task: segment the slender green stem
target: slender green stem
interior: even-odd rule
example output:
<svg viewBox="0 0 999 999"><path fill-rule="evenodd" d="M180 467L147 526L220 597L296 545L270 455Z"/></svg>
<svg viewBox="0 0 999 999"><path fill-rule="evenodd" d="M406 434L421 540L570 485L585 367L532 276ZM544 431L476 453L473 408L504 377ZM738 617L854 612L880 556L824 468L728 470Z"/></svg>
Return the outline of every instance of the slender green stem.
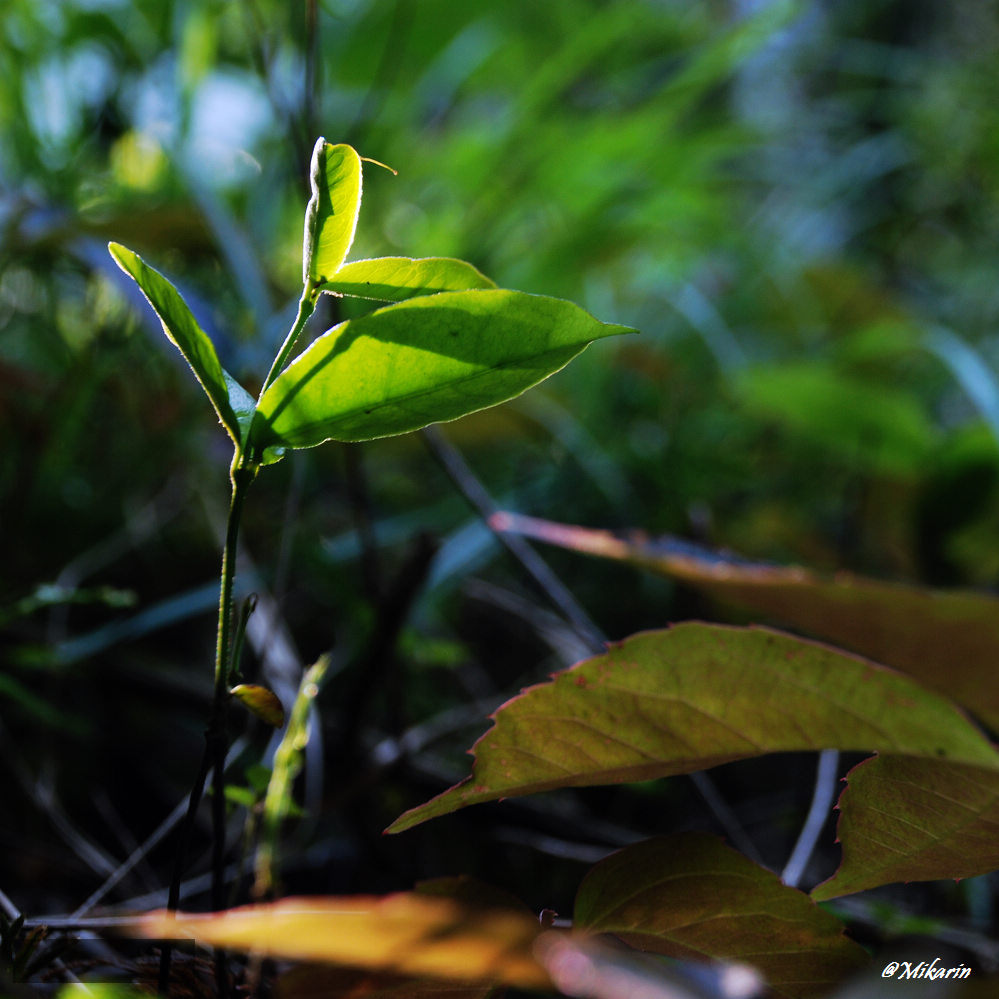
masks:
<svg viewBox="0 0 999 999"><path fill-rule="evenodd" d="M255 477L258 468L237 451L230 473L232 488L222 560L212 711L206 734L206 745L198 776L191 791L170 887L167 908L172 911L178 907L180 882L185 864L195 816L202 798L209 769L213 769L212 833L213 837L212 866L212 903L216 911L224 908L225 803L224 792L225 759L228 746L228 709L230 672L232 668L233 594L239 528L247 489ZM215 968L217 988L221 999L228 995L228 979L224 953L220 949L216 954ZM159 992L166 995L169 985L171 950L168 944L161 954Z"/></svg>
<svg viewBox="0 0 999 999"><path fill-rule="evenodd" d="M226 817L225 810L225 761L228 744L228 711L230 674L232 666L233 596L239 530L246 493L256 474L257 466L247 462L238 451L231 470L232 489L222 561L213 705L208 735L213 761L212 810L212 906L217 912L225 908L224 873ZM217 949L215 955L215 973L218 996L222 999L228 997L229 985L224 951Z"/></svg>
<svg viewBox="0 0 999 999"><path fill-rule="evenodd" d="M261 389L261 396L283 370L287 364L292 351L308 320L314 312L320 293L315 283L310 279L306 282L299 304L295 321L273 363Z"/></svg>
<svg viewBox="0 0 999 999"><path fill-rule="evenodd" d="M236 455L231 472L232 489L222 561L215 667L215 701L213 708L217 711L220 702L226 701L231 667L232 622L233 618L233 592L238 534L247 490L256 475L257 467L248 463L241 454Z"/></svg>

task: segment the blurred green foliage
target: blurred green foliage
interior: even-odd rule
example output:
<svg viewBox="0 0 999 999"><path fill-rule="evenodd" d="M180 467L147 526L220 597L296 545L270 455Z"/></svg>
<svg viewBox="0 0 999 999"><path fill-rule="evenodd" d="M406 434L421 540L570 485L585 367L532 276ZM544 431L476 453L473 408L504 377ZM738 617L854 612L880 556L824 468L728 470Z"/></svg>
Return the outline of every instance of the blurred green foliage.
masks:
<svg viewBox="0 0 999 999"><path fill-rule="evenodd" d="M446 428L500 505L560 521L671 532L759 557L940 584L994 586L999 572L999 337L999 104L999 9L978 3L599 0L337 0L291 5L272 0L6 0L0 31L0 514L6 544L0 572L2 751L18 803L0 844L22 862L0 865L0 886L35 909L69 910L94 887L94 871L60 840L37 795L39 774L86 836L121 854L93 792L102 787L139 839L178 801L194 770L209 674L219 519L225 494L225 438L104 249L109 238L131 245L177 282L232 373L246 382L264 369L294 314L309 150L319 133L393 166L400 176L369 170L353 258L399 253L463 257L504 286L572 299L603 319L640 328L644 336L591 351L534 395ZM452 773L433 755L376 786L365 777L372 746L449 707L510 693L561 665L571 645L415 438L300 454L277 467L246 510L247 585L272 591L305 662L333 646L326 733L358 771L335 764L313 829L326 888L375 890L483 864L475 838L444 848L432 828L388 845L374 833ZM610 636L716 611L686 591L557 551L544 554ZM593 792L586 807L637 827L701 807L673 785L656 800L621 789ZM809 788L764 791L754 777L725 788L754 815L780 816L788 839L760 844L769 861L781 862ZM558 870L500 835L487 866L514 871L541 905L558 905ZM44 585L134 592L136 610L77 600L10 613ZM349 303L330 300L313 329L351 315ZM349 705L354 745L342 747L337 703ZM378 645L396 607L394 648ZM447 828L483 829L473 813Z"/></svg>

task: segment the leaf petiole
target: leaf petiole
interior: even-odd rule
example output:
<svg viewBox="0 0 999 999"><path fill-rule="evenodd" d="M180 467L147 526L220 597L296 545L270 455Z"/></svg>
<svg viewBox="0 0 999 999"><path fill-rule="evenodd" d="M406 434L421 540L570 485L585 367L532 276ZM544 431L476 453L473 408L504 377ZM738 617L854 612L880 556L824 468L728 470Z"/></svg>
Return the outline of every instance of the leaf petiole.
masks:
<svg viewBox="0 0 999 999"><path fill-rule="evenodd" d="M292 350L316 307L320 293L319 284L310 277L306 280L294 323L274 360L261 388L258 400L283 370L287 366Z"/></svg>

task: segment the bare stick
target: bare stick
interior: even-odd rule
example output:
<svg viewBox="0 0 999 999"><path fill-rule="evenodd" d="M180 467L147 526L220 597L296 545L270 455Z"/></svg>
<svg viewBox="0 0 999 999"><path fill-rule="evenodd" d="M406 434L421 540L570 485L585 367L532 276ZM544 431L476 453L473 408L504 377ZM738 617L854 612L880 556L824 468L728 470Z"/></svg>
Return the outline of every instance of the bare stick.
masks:
<svg viewBox="0 0 999 999"><path fill-rule="evenodd" d="M781 876L785 884L794 887L798 885L824 826L834 799L838 773L839 753L835 750L824 750L819 754L816 779L811 804L799 837Z"/></svg>
<svg viewBox="0 0 999 999"><path fill-rule="evenodd" d="M519 562L542 592L554 605L595 653L603 653L608 640L567 588L525 539L519 535L496 530L493 518L499 511L494 501L457 449L446 439L437 426L429 426L421 432L425 443L469 504L480 514L498 539ZM730 840L751 858L759 860L760 856L752 841L707 774L695 772L690 778Z"/></svg>
<svg viewBox="0 0 999 999"><path fill-rule="evenodd" d="M605 645L605 639L598 628L568 589L525 539L519 536L493 530L494 535L521 565L544 594L596 651L603 652ZM458 450L446 439L437 426L430 426L422 431L423 438L429 449L466 500L480 515L489 526L491 516L498 512L497 506Z"/></svg>

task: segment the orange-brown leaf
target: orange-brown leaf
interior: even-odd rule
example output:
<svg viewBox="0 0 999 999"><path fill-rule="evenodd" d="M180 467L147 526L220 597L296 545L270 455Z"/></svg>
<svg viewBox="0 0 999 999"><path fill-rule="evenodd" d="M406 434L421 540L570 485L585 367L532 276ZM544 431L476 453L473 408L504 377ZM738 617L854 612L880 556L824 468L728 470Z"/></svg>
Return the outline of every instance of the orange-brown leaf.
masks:
<svg viewBox="0 0 999 999"><path fill-rule="evenodd" d="M507 910L474 908L443 898L401 893L382 897L289 898L269 905L250 906L213 914L154 912L138 919L136 929L140 935L156 938L193 939L202 944L244 950L279 958L347 965L397 974L463 981L494 982L525 988L550 988L550 979L533 954L533 945L542 928L532 916Z"/></svg>

